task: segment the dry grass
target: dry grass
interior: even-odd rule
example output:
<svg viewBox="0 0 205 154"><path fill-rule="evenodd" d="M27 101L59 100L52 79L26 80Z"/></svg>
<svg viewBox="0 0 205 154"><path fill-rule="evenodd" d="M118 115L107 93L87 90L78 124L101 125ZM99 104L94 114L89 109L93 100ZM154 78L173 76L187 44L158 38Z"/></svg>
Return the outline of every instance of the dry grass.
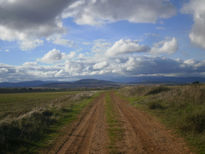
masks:
<svg viewBox="0 0 205 154"><path fill-rule="evenodd" d="M189 85L177 85L173 86L163 85L144 85L128 87L119 90L119 94L124 96L129 97L131 103L137 107L139 107L157 116L169 127L175 130L184 137L185 137L189 144L195 146L197 149L198 153L205 153L205 84L191 84Z"/></svg>
<svg viewBox="0 0 205 154"><path fill-rule="evenodd" d="M37 149L47 146L52 139L52 133L55 137L58 127L75 119L77 115L90 101L92 97L96 92L88 92L78 92L46 93L42 93L10 94L1 94L0 101L0 105L4 107L5 111L1 108L0 131L0 153L18 153L37 153Z"/></svg>

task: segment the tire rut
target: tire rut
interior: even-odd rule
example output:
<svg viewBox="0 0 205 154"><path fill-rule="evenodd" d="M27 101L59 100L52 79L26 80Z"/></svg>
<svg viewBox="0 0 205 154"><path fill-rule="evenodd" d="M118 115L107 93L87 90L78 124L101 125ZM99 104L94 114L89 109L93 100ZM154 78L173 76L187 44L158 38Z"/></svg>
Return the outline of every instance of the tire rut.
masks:
<svg viewBox="0 0 205 154"><path fill-rule="evenodd" d="M122 131L122 139L116 141L116 146L118 153L125 154L188 154L192 153L181 138L178 138L174 135L155 119L149 115L144 112L137 109L133 107L127 102L123 100L117 95L113 92L108 93L111 98L111 102L113 106L113 112L115 112L118 120L119 120ZM109 153L109 147L108 126L106 122L105 108L106 98L105 99L106 92L97 97L94 101L81 115L79 119L76 124L71 127L72 129L68 130L66 140L59 143L56 154L105 154Z"/></svg>
<svg viewBox="0 0 205 154"><path fill-rule="evenodd" d="M134 108L126 102L121 99L116 95L114 93L110 93L114 103L118 109L119 112L124 125L125 133L125 145L127 149L125 153L134 154L174 154L172 153L179 154L189 154L191 153L187 147L186 146L183 140L172 135L169 131L153 118L148 115L145 113Z"/></svg>
<svg viewBox="0 0 205 154"><path fill-rule="evenodd" d="M67 140L63 145L58 151L57 153L60 154L72 154L76 153L80 154L99 153L105 153L105 142L101 142L100 139L105 140L106 135L105 128L104 107L104 95L101 95L96 101L89 111L87 113L80 121L78 125L72 130Z"/></svg>

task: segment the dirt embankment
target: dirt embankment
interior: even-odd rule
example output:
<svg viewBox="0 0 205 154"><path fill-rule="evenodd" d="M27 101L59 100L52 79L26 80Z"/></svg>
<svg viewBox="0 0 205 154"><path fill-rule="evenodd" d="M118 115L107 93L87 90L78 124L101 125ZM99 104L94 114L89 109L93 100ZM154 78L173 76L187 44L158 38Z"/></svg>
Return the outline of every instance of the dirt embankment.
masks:
<svg viewBox="0 0 205 154"><path fill-rule="evenodd" d="M110 93L111 99L115 109L113 112L117 112L118 118L122 123L123 135L122 141L118 142L123 144L121 148L121 153L134 154L190 154L191 152L187 147L182 139L175 136L155 119L149 115L133 107L113 93ZM65 141L54 151L51 153L66 154L71 154L75 153L80 154L105 154L109 153L109 138L108 136L104 105L106 104L105 94L103 94L94 101L92 107L88 108L86 112L83 112L79 121L75 123L69 131Z"/></svg>

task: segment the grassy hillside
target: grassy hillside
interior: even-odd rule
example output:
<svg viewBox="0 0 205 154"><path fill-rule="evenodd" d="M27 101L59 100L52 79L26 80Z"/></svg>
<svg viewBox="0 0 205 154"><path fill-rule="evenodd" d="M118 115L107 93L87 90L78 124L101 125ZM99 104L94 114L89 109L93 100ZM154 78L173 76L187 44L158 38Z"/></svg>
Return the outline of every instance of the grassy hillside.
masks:
<svg viewBox="0 0 205 154"><path fill-rule="evenodd" d="M169 128L173 128L177 133L184 137L191 146L195 147L197 152L203 154L205 153L205 85L201 84L191 84L193 85L176 86L156 85L152 85L127 87L119 90L119 94L123 97L129 98L131 104L142 109L147 111L155 115L165 123Z"/></svg>
<svg viewBox="0 0 205 154"><path fill-rule="evenodd" d="M34 93L5 94L0 94L0 149L0 153L36 153L40 148L44 148L47 146L49 146L58 135L58 131L66 122L66 124L74 120L83 108L90 103L93 98L96 94L96 92L88 91L90 92L82 92L56 92Z"/></svg>

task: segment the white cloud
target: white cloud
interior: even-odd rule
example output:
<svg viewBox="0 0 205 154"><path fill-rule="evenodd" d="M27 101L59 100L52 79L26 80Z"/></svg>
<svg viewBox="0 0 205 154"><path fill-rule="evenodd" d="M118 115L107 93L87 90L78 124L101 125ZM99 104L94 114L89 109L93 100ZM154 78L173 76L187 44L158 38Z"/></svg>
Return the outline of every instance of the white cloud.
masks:
<svg viewBox="0 0 205 154"><path fill-rule="evenodd" d="M51 50L45 54L42 58L38 59L37 58L37 62L40 62L50 64L61 62L63 62L67 60L70 60L76 57L76 52L72 51L70 53L66 53L62 52L61 51L56 49L53 49Z"/></svg>
<svg viewBox="0 0 205 154"><path fill-rule="evenodd" d="M139 44L138 41L132 40L126 40L120 39L122 40L116 41L113 45L113 46L108 49L107 48L106 55L109 56L115 56L123 54L133 53L138 52L147 52L149 49L149 47L142 45Z"/></svg>
<svg viewBox="0 0 205 154"><path fill-rule="evenodd" d="M187 59L189 60L185 60L184 63L184 64L191 65L193 66L195 63L196 62L192 59Z"/></svg>
<svg viewBox="0 0 205 154"><path fill-rule="evenodd" d="M52 42L55 44L69 47L73 47L74 46L74 42L73 41L60 38L58 38Z"/></svg>
<svg viewBox="0 0 205 154"><path fill-rule="evenodd" d="M47 39L47 40L52 42L54 44L63 46L70 47L71 48L75 46L75 45L74 41L70 40L68 40L61 37L63 36L57 35L56 36L52 36L48 38Z"/></svg>
<svg viewBox="0 0 205 154"><path fill-rule="evenodd" d="M26 67L36 66L37 64L37 62L26 62L22 65Z"/></svg>
<svg viewBox="0 0 205 154"><path fill-rule="evenodd" d="M74 58L76 55L77 54L73 51L66 55L67 58L70 59Z"/></svg>
<svg viewBox="0 0 205 154"><path fill-rule="evenodd" d="M93 47L92 48L92 52L105 52L112 44L111 43L106 41L107 40L100 39L99 40L95 40L94 43Z"/></svg>
<svg viewBox="0 0 205 154"><path fill-rule="evenodd" d="M7 28L4 26L0 25L0 39L6 41L13 41L19 39L17 40L21 40L24 39L25 35L24 34L14 30L11 30Z"/></svg>
<svg viewBox="0 0 205 154"><path fill-rule="evenodd" d="M107 66L109 64L105 61L98 63L97 63L92 67L95 69L101 69Z"/></svg>
<svg viewBox="0 0 205 154"><path fill-rule="evenodd" d="M81 59L85 57L85 55L81 53L78 55L79 60L80 59Z"/></svg>
<svg viewBox="0 0 205 154"><path fill-rule="evenodd" d="M176 52L178 48L178 44L176 38L173 37L173 38L166 40L164 40L154 44L150 51L152 54L161 54L165 53L168 54L172 54Z"/></svg>
<svg viewBox="0 0 205 154"><path fill-rule="evenodd" d="M108 22L113 22L121 20L126 20L130 22L141 23L152 23L156 22L157 19L162 18L167 18L172 16L176 14L176 10L172 4L168 1L162 0L111 0L77 0L65 10L63 14L63 18L72 17L74 17L76 23L81 24L87 24L91 25L102 24Z"/></svg>
<svg viewBox="0 0 205 154"><path fill-rule="evenodd" d="M31 38L33 37L28 37L27 34L12 29L6 28L8 27L2 26L0 24L0 39L6 41L18 41L21 49L24 50L29 50L37 47L43 44L43 40L37 39Z"/></svg>
<svg viewBox="0 0 205 154"><path fill-rule="evenodd" d="M0 81L14 81L37 80L67 80L72 77L72 79L81 77L82 78L90 77L103 76L108 79L112 76L122 77L145 76L180 76L184 77L191 76L205 77L205 61L184 60L167 58L163 57L148 57L144 56L140 57L133 56L131 57L121 57L104 60L105 61L94 62L83 60L69 60L62 63L57 63L54 65L42 65L41 63L33 62L27 62L22 65L18 66L7 65L5 64L0 64ZM60 57L56 59L61 59Z"/></svg>
<svg viewBox="0 0 205 154"><path fill-rule="evenodd" d="M54 49L50 51L43 56L39 61L45 63L53 63L58 62L64 59L66 55L66 54L56 49Z"/></svg>
<svg viewBox="0 0 205 154"><path fill-rule="evenodd" d="M6 68L0 68L0 73L7 73L8 71L8 69Z"/></svg>
<svg viewBox="0 0 205 154"><path fill-rule="evenodd" d="M191 0L183 6L182 11L184 13L193 14L194 24L191 31L189 35L190 40L195 44L203 48L205 48L205 28L204 30L205 24L205 1L203 0Z"/></svg>
<svg viewBox="0 0 205 154"><path fill-rule="evenodd" d="M23 51L30 50L39 46L43 45L44 41L42 40L37 39L35 40L26 40L20 41L19 45L20 43L20 47Z"/></svg>
<svg viewBox="0 0 205 154"><path fill-rule="evenodd" d="M65 73L66 71L69 75L70 76L77 76L81 74L81 75L85 74L85 70L83 69L85 69L85 65L83 63L79 62L74 62L66 61L65 66Z"/></svg>
<svg viewBox="0 0 205 154"><path fill-rule="evenodd" d="M170 17L176 13L174 6L168 1L162 0L126 0L128 1L120 0L52 0L28 0L0 0L0 40L9 41L16 41L20 46L21 50L29 50L43 44L43 40L50 37L54 36L59 35L58 37L51 41L55 44L61 45L69 47L73 47L74 42L60 37L60 35L65 34L67 31L63 24L62 18L73 17L75 22L79 24L87 24L92 25L101 24L109 22L114 22L122 20L126 20L130 22L141 23L143 22L148 23L152 23L156 22L159 18L166 18ZM97 47L96 51L100 49Z"/></svg>

